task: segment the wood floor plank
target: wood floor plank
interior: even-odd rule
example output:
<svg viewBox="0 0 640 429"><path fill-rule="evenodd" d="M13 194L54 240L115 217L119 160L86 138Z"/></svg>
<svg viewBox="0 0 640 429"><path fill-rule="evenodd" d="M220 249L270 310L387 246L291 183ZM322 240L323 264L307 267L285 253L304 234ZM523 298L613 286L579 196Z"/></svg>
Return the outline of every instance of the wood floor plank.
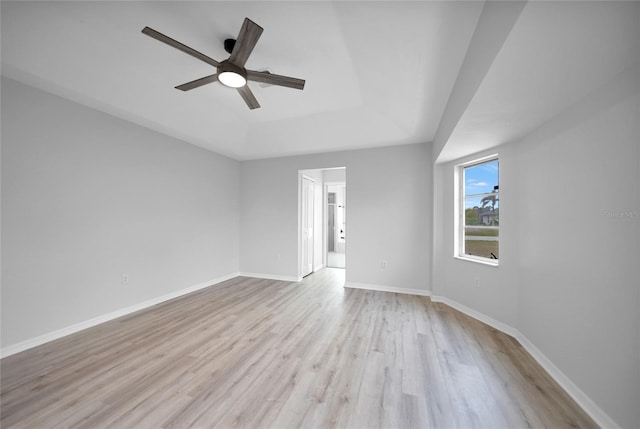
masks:
<svg viewBox="0 0 640 429"><path fill-rule="evenodd" d="M456 428L486 427L497 428L593 428L598 427L513 338L427 297L344 288L344 269L325 269L298 283L239 277L6 358L1 360L0 425L4 428L109 428L186 428L190 427L251 428Z"/></svg>

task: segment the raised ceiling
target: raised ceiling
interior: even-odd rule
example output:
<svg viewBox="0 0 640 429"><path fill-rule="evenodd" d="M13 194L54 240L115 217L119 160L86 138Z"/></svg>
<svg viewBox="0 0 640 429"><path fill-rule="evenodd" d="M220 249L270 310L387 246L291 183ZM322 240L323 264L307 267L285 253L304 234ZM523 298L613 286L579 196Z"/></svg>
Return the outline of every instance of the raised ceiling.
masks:
<svg viewBox="0 0 640 429"><path fill-rule="evenodd" d="M109 2L2 2L2 74L236 159L246 159L431 141L470 41L482 7L482 2ZM253 83L249 84L263 108L250 111L235 91L216 83L183 94L174 86L212 73L212 67L140 33L147 25L216 59L226 59L223 40L237 35L244 18L249 17L265 29L246 67L307 79L304 91Z"/></svg>
<svg viewBox="0 0 640 429"><path fill-rule="evenodd" d="M612 86L624 87L619 96L630 96L640 88L640 2L592 1L537 1L528 3L521 13L480 85L458 121L439 157L441 163L503 144L517 141L560 115L569 116L572 110L590 97L594 104L607 104L601 95L603 88L609 92Z"/></svg>
<svg viewBox="0 0 640 429"><path fill-rule="evenodd" d="M1 1L2 71L3 75L216 152L241 160L434 141L434 155L440 163L518 139L623 75L638 83L640 55L640 2L594 1L547 2L418 1L222 2L145 1L141 2L17 2ZM249 84L263 107L250 111L235 91L216 83L185 93L173 87L212 73L212 67L140 33L148 25L218 60L226 59L223 39L236 36L245 16L261 25L265 29L246 67L306 79L304 91L253 83Z"/></svg>

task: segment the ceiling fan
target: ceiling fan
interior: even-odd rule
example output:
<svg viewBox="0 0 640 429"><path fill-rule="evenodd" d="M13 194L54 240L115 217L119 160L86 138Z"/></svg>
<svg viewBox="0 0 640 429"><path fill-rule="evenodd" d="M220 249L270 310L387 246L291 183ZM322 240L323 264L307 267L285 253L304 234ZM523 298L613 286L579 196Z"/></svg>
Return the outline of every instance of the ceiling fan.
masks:
<svg viewBox="0 0 640 429"><path fill-rule="evenodd" d="M250 109L255 109L261 106L250 89L247 85L247 81L252 81L287 87L302 90L305 84L305 80L271 73L267 71L258 71L248 70L244 67L250 54L253 50L264 29L246 17L236 39L225 39L224 48L230 55L228 59L219 62L149 27L143 28L142 33L162 42L217 68L218 72L174 87L185 92L213 82L220 81L223 85L236 89Z"/></svg>

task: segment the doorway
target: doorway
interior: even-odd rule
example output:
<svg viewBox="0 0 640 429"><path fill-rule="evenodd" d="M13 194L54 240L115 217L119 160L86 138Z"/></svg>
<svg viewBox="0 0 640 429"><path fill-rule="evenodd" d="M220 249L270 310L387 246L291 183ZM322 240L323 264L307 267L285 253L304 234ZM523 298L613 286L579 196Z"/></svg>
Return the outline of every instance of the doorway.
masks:
<svg viewBox="0 0 640 429"><path fill-rule="evenodd" d="M341 182L337 183L326 183L326 220L327 222L325 231L326 233L327 251L326 258L327 262L325 266L333 268L346 268L346 183Z"/></svg>
<svg viewBox="0 0 640 429"><path fill-rule="evenodd" d="M330 168L308 169L298 171L298 279L327 267L333 267L346 268L346 167L341 167ZM335 196L334 205L330 208L328 201L328 195L329 185ZM329 237L328 230L332 231L336 234ZM332 219L331 227L327 223ZM327 250L331 245L331 253Z"/></svg>

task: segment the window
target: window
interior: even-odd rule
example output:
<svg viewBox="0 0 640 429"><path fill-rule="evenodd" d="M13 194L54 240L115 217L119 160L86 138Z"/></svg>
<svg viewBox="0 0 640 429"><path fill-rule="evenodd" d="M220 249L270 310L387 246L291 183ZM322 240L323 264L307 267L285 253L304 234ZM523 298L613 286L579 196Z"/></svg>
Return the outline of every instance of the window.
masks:
<svg viewBox="0 0 640 429"><path fill-rule="evenodd" d="M499 257L499 161L496 156L486 159L480 160L460 166L460 203L458 256L471 259L497 264Z"/></svg>

